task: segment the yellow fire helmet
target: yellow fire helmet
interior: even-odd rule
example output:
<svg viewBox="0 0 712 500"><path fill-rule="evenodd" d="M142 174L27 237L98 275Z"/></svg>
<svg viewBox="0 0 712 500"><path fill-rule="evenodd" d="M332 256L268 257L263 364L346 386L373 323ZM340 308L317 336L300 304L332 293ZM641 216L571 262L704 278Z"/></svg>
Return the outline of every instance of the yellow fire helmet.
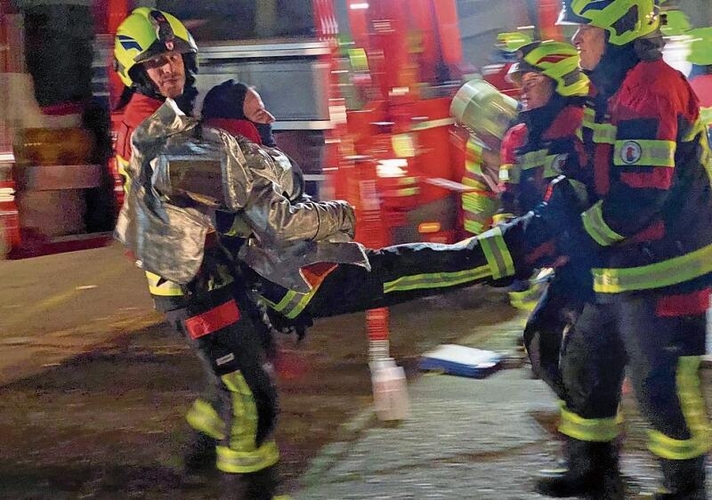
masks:
<svg viewBox="0 0 712 500"><path fill-rule="evenodd" d="M521 32L504 32L497 35L495 47L504 51L510 52L514 52L523 46L532 42L531 36Z"/></svg>
<svg viewBox="0 0 712 500"><path fill-rule="evenodd" d="M175 17L165 12L147 7L141 7L134 10L120 25L117 30L114 49L115 63L115 68L122 81L126 86L131 87L134 83L130 74L133 67L165 52L176 51L183 53L197 53L198 49L194 39L183 24Z"/></svg>
<svg viewBox="0 0 712 500"><path fill-rule="evenodd" d="M549 40L540 42L533 42L522 47L517 51L518 62L509 69L508 76L513 82L518 83L523 73L534 72L547 76L555 82L555 92L564 97L579 96L584 96L588 94L589 84L589 78L579 69L579 54L575 47L566 43Z"/></svg>
<svg viewBox="0 0 712 500"><path fill-rule="evenodd" d="M561 25L570 24L587 24L606 30L609 35L609 42L614 45L625 45L635 40L654 33L660 26L660 14L654 0L564 0L557 24Z"/></svg>
<svg viewBox="0 0 712 500"><path fill-rule="evenodd" d="M687 59L690 63L703 66L712 65L712 27L692 29L687 33L690 37L690 49Z"/></svg>

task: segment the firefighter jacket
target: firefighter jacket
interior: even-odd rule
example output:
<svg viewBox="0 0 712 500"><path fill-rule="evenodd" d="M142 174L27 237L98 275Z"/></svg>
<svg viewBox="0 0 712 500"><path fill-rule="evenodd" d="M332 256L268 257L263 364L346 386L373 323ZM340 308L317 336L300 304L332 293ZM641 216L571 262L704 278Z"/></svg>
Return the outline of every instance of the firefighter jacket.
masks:
<svg viewBox="0 0 712 500"><path fill-rule="evenodd" d="M362 245L350 241L354 227L353 209L342 201L293 203L288 199L295 188L288 158L276 149L262 148L242 137L236 138L221 129L200 126L199 121L183 114L172 100L167 100L158 110L135 129L131 139L132 153L126 172L131 183L115 229L116 237L136 255L138 266L167 280L183 285L195 278L202 262L206 236L214 227L213 216L218 209L240 214L244 222L246 242L240 250L239 258L259 274L278 284L297 291L309 291L309 284L300 273L301 268L319 262L346 263L369 267Z"/></svg>
<svg viewBox="0 0 712 500"><path fill-rule="evenodd" d="M501 196L501 205L500 214L510 217L524 214L531 210L542 200L547 186L552 179L571 169L566 167L567 162L577 166L579 159L580 141L577 136L583 114L583 102L577 102L575 98L564 98L556 93L544 107L521 112L520 117L521 122L508 131L502 143L502 164L500 168Z"/></svg>
<svg viewBox="0 0 712 500"><path fill-rule="evenodd" d="M580 220L587 243L595 248L600 260L593 270L594 288L600 298L607 299L621 293L655 289L665 295L698 293L695 300L701 301L695 312L706 309L712 268L712 165L705 127L700 119L698 102L684 76L659 59L646 61L632 60L629 66L620 68L618 81L611 81L611 72L603 71L591 75L592 83L603 92L592 91L591 105L585 108L582 129L585 150L586 168L579 173L579 179L586 187L590 201Z"/></svg>

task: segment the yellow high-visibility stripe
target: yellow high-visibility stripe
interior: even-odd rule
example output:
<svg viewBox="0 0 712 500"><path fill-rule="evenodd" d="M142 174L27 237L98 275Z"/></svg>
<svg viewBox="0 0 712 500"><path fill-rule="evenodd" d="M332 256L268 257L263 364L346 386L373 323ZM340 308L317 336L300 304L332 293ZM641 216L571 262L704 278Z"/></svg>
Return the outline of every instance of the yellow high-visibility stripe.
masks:
<svg viewBox="0 0 712 500"><path fill-rule="evenodd" d="M616 140L614 147L614 165L619 166L674 167L674 158L677 145L675 141L659 140ZM632 153L628 154L631 149Z"/></svg>
<svg viewBox="0 0 712 500"><path fill-rule="evenodd" d="M582 128L587 128L592 130L593 136L592 138L594 143L613 144L616 142L617 130L617 126L609 123L595 123L595 110L591 108L585 108L582 123ZM582 132L579 128L577 131L577 136L582 140Z"/></svg>
<svg viewBox="0 0 712 500"><path fill-rule="evenodd" d="M494 279L498 279L514 275L515 271L513 260L504 240L500 227L495 227L480 235L478 239L482 248L486 259L491 269L492 275Z"/></svg>
<svg viewBox="0 0 712 500"><path fill-rule="evenodd" d="M266 442L259 448L253 451L247 452L242 452L234 450L224 446L217 446L217 456L216 465L218 469L223 472L237 474L247 474L263 470L276 464L279 460L279 451L275 441L271 440Z"/></svg>
<svg viewBox="0 0 712 500"><path fill-rule="evenodd" d="M590 419L586 419L572 412L562 405L560 413L561 419L558 430L563 434L577 440L591 442L609 442L615 439L620 432L620 425L623 418L619 415L610 418Z"/></svg>
<svg viewBox="0 0 712 500"><path fill-rule="evenodd" d="M507 182L511 184L518 184L520 180L521 173L521 169L517 165L513 164L503 164L500 165L498 177L501 182Z"/></svg>
<svg viewBox="0 0 712 500"><path fill-rule="evenodd" d="M684 417L691 435L689 440L678 440L667 436L655 430L649 432L649 448L652 453L662 458L672 460L685 460L700 457L712 449L712 432L709 425L702 393L700 387L699 366L702 359L698 356L679 357L676 375L676 382L678 397Z"/></svg>
<svg viewBox="0 0 712 500"><path fill-rule="evenodd" d="M176 283L163 279L156 274L147 271L145 272L148 283L150 294L157 296L167 296L171 297L182 296L184 295L182 288Z"/></svg>
<svg viewBox="0 0 712 500"><path fill-rule="evenodd" d="M416 275L404 276L389 282L384 282L383 289L384 293L389 293L416 290L419 289L444 288L491 276L490 266L486 265L471 269L452 272L444 272L420 274Z"/></svg>
<svg viewBox="0 0 712 500"><path fill-rule="evenodd" d="M600 201L581 214L584 227L587 233L601 246L609 246L625 239L625 237L611 229L604 221L602 211L602 202Z"/></svg>
<svg viewBox="0 0 712 500"><path fill-rule="evenodd" d="M229 436L229 448L241 452L254 452L256 445L255 440L257 432L258 418L256 405L252 391L240 371L235 371L222 376L221 379L231 393L233 418Z"/></svg>
<svg viewBox="0 0 712 500"><path fill-rule="evenodd" d="M712 244L684 255L674 257L658 263L635 267L625 268L592 268L594 283L594 291L600 293L619 293L628 291L643 290L669 286L688 281L712 272Z"/></svg>
<svg viewBox="0 0 712 500"><path fill-rule="evenodd" d="M226 430L224 422L210 403L201 399L197 399L193 404L186 414L186 419L191 427L215 439L219 440L224 439Z"/></svg>

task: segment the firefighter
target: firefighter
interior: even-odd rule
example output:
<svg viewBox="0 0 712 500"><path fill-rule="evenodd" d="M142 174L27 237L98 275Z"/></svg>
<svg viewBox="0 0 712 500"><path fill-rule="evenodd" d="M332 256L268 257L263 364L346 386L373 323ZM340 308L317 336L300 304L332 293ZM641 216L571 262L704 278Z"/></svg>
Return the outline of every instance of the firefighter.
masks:
<svg viewBox="0 0 712 500"><path fill-rule="evenodd" d="M708 128L708 136L712 142L712 52L710 49L712 46L712 27L707 27L692 30L688 33L691 39L690 44L690 49L687 60L693 65L692 70L689 76L690 85L700 101L701 109L701 118Z"/></svg>
<svg viewBox="0 0 712 500"><path fill-rule="evenodd" d="M510 129L503 139L501 156L503 163L500 169L501 191L501 208L496 216L498 223L529 212L540 203L551 180L579 163L580 142L576 133L582 122L584 98L588 91L589 81L579 68L579 58L575 47L562 42L544 41L527 44L518 50L518 62L510 68L509 77L521 90L522 110L519 115L519 123ZM563 395L558 365L562 333L575 319L582 307L583 302L593 297L588 272L576 273L568 265L558 269L535 306L524 330L524 344L531 360L533 371L553 388L559 397ZM527 285L527 290L510 292L510 297L533 296L531 288L536 289L536 285Z"/></svg>
<svg viewBox="0 0 712 500"><path fill-rule="evenodd" d="M290 160L276 148L263 147L240 135L204 125L184 113L174 99L184 95L184 73L197 49L185 27L174 16L149 8L137 8L118 28L115 52L118 72L125 84L135 89L125 109L124 141L118 141L127 180L127 194L116 225L116 234L136 258L136 264L150 274L152 292L162 308L200 354L216 392L215 401L198 401L189 414L192 426L211 432L217 440L216 461L232 498L271 498L276 488L275 467L280 454L272 437L277 415L277 395L270 376L268 330L252 290L262 293L264 302L289 319L336 314L386 305L513 273L512 259L501 256L501 234L496 231L481 241L472 240L453 247L420 244L369 251L351 241L354 229L353 208L341 201L316 202L302 197L303 188L292 174ZM235 214L230 229L246 240L235 256L226 251L215 229L217 210ZM151 115L141 120L139 112Z"/></svg>
<svg viewBox="0 0 712 500"><path fill-rule="evenodd" d="M192 282L183 286L147 271L150 291L157 309L165 313L169 322L189 339L206 368L210 391L206 397L195 402L187 415L187 420L195 431L188 444L184 459L188 471L216 464L219 470L240 476L240 482L229 480L231 492L237 498L271 498L276 486L275 465L280 457L272 435L277 412L277 394L272 380L268 352L271 347L269 327L262 322L260 312L244 289L235 288L231 265L213 236L208 234L206 254L201 271ZM133 11L117 30L115 50L117 72L126 86L121 101L124 113L116 147L120 169L127 177L126 190L130 192L130 177L126 172L132 155L130 141L134 130L160 107L167 98L175 99L190 113L196 92L193 87L197 49L192 37L179 20L167 13L147 8L140 8Z"/></svg>
<svg viewBox="0 0 712 500"><path fill-rule="evenodd" d="M567 437L568 470L540 479L536 488L546 495L560 497L585 495L603 499L625 498L618 466L618 448L620 391L626 364L641 412L650 423L649 448L661 463L665 486L654 499L705 500L705 457L712 443L699 378L700 357L704 354L705 316L710 294L712 243L712 215L710 151L696 98L684 76L663 62L659 14L653 0L566 0L558 22L579 26L572 40L593 86L582 124L586 167L575 178L583 197L589 197L588 208L561 227L559 241L573 261L591 267L596 300L585 304L580 317L566 337L561 366L566 393L559 430Z"/></svg>

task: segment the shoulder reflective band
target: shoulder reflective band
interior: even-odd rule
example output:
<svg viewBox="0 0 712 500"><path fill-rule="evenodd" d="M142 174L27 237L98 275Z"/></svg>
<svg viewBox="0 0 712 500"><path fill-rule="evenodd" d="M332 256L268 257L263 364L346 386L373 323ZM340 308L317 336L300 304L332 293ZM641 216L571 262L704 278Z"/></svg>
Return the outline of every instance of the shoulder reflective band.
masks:
<svg viewBox="0 0 712 500"><path fill-rule="evenodd" d="M656 140L615 140L613 161L615 166L645 166L674 167L674 158L676 149L676 145L675 141Z"/></svg>
<svg viewBox="0 0 712 500"><path fill-rule="evenodd" d="M541 149L539 150L530 152L520 156L517 159L518 163L522 170L526 170L539 167L544 165L546 161L548 151L545 149Z"/></svg>
<svg viewBox="0 0 712 500"><path fill-rule="evenodd" d="M150 294L158 296L183 296L184 294L181 287L177 284L162 278L156 274L147 271L145 272L148 283Z"/></svg>
<svg viewBox="0 0 712 500"><path fill-rule="evenodd" d="M590 108L585 108L581 127L591 129L593 132L593 142L597 143L614 144L616 140L617 131L617 127L609 123L596 123L594 118L595 114L594 110Z"/></svg>
<svg viewBox="0 0 712 500"><path fill-rule="evenodd" d="M616 417L593 419L586 419L570 411L562 404L561 411L561 419L558 430L563 434L577 440L591 442L609 442L615 439L619 435L622 422L622 418L619 413Z"/></svg>
<svg viewBox="0 0 712 500"><path fill-rule="evenodd" d="M707 419L704 401L700 388L699 367L701 360L699 356L679 357L676 375L676 384L678 397L685 420L691 436L689 440L680 440L672 438L654 430L649 432L649 450L659 457L670 460L686 460L695 458L705 455L712 447L712 438L710 429Z"/></svg>
<svg viewBox="0 0 712 500"><path fill-rule="evenodd" d="M650 265L628 268L601 268L592 270L594 281L594 291L600 293L619 293L629 291L653 289L682 283L712 272L712 244L687 254Z"/></svg>
<svg viewBox="0 0 712 500"><path fill-rule="evenodd" d="M501 228L495 227L481 234L478 238L486 259L490 267L493 279L499 279L505 277L511 276L515 274L515 267L512 258L502 234Z"/></svg>
<svg viewBox="0 0 712 500"><path fill-rule="evenodd" d="M601 246L609 246L626 238L613 230L604 222L602 211L602 202L599 201L581 215L584 228L589 235Z"/></svg>

